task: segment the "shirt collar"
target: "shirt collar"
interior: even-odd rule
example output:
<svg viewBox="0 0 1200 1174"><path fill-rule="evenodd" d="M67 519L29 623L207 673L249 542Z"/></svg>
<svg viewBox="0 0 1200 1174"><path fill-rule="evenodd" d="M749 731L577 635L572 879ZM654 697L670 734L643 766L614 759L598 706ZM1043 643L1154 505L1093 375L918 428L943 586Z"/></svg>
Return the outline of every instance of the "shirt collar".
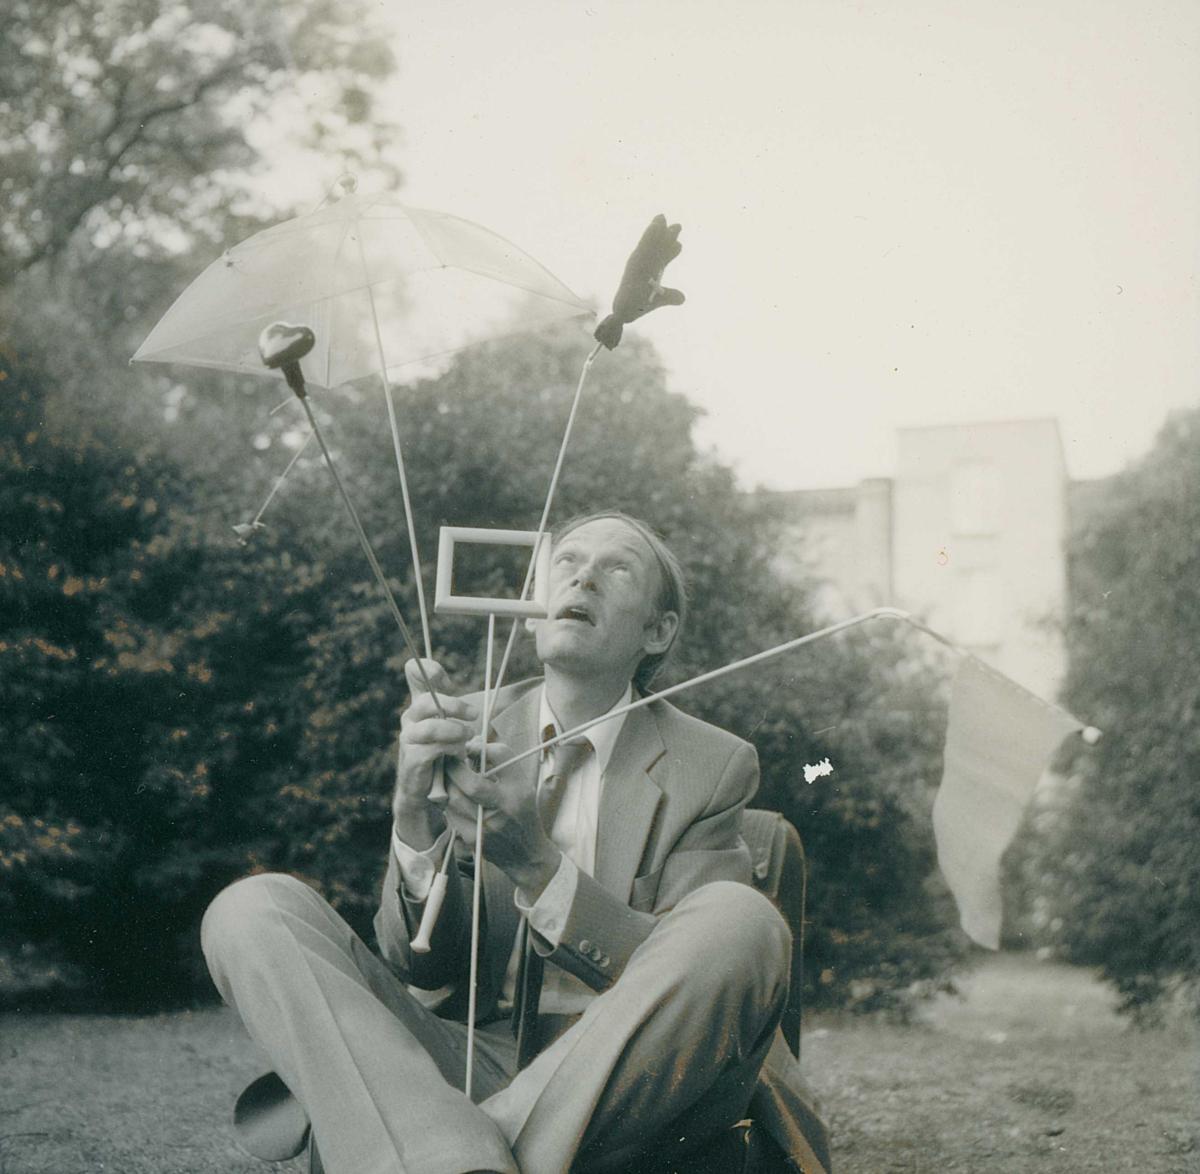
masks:
<svg viewBox="0 0 1200 1174"><path fill-rule="evenodd" d="M580 735L592 744L599 772L602 776L611 757L627 715L623 713L616 717L599 723ZM548 726L553 727L555 734L562 732L562 728L549 703L544 683L540 690L539 719L538 731L544 731ZM610 708L609 713L626 705L632 700L632 685L627 685L623 693Z"/></svg>

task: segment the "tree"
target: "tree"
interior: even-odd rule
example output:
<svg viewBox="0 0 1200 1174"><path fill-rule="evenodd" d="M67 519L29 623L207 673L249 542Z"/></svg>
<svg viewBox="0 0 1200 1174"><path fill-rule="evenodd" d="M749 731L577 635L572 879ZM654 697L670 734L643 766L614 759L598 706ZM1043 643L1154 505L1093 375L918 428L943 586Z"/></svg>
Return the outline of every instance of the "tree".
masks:
<svg viewBox="0 0 1200 1174"><path fill-rule="evenodd" d="M291 762L303 723L293 683L303 670L319 569L305 564L299 543L274 561L275 581L269 584L194 516L187 482L167 463L146 454L132 461L92 438L62 437L42 428L37 373L5 362L0 391L0 645L0 945L24 948L25 968L34 974L65 976L93 999L144 1005L175 997L197 977L194 938L198 918L215 888L256 865L261 844L276 835L261 813L280 785L275 775Z"/></svg>
<svg viewBox="0 0 1200 1174"><path fill-rule="evenodd" d="M0 51L0 151L4 159L2 189L9 211L0 224L0 286L39 263L58 259L81 233L97 248L123 243L144 259L167 247L178 253L228 224L228 205L254 206L250 183L262 155L247 128L264 126L282 136L277 114L294 92L315 90L325 99L302 139L324 147L336 140L340 152L378 166L381 141L392 128L376 117L371 84L391 71L393 62L384 40L371 34L367 5L331 2L252 4L233 1L73 0L53 4L15 0L7 6L5 36Z"/></svg>
<svg viewBox="0 0 1200 1174"><path fill-rule="evenodd" d="M1200 554L1194 538L1200 523L1200 413L1193 411L1171 417L1147 458L1096 489L1074 526L1070 547L1072 605L1067 628L1070 668L1065 694L1067 704L1105 731L1099 745L1076 754L1062 814L1046 837L1041 859L1046 874L1044 918L1050 937L1070 960L1097 966L1122 995L1127 1009L1145 1009L1173 985L1190 986L1194 998L1200 965L1200 739L1200 689L1193 654L1200 618Z"/></svg>
<svg viewBox="0 0 1200 1174"><path fill-rule="evenodd" d="M374 88L393 66L366 4L103 1L40 4L18 0L8 6L0 59L0 189L0 318L4 323L0 451L5 605L1 617L5 738L0 772L3 945L23 944L43 971L50 962L79 966L91 992L116 1000L176 998L193 976L195 923L214 887L257 865L264 799L280 785L271 776L291 756L302 721L293 684L302 674L321 565L307 560L301 539L273 530L258 557L284 539L276 562L286 583L262 592L226 528L262 487L257 475L235 477L243 419L255 420L255 437L274 443L285 429L262 424L251 398L232 380L210 377L188 385L211 398L192 411L174 373L128 370L127 359L153 319L225 242L252 232L269 213L253 187L267 144L337 148L329 173L348 163L395 178L383 151L394 129L374 108ZM306 111L298 138L285 129L302 92L321 95ZM191 496L202 475L209 483L200 515Z"/></svg>
<svg viewBox="0 0 1200 1174"><path fill-rule="evenodd" d="M45 421L59 431L97 432L110 444L168 447L170 457L198 468L231 448L224 441L243 402L235 381L212 376L183 384L172 370L128 367L128 358L181 288L227 246L279 217L255 186L269 165L312 163L328 183L341 170L354 169L381 183L398 182L392 153L397 128L377 109L376 90L395 65L367 0L282 0L269 4L231 0L72 0L51 4L17 0L8 6L0 59L0 189L5 196L0 221L0 343L43 373ZM179 430L162 429L162 412L177 413L180 398L195 394L222 399L220 415L196 413L184 445Z"/></svg>

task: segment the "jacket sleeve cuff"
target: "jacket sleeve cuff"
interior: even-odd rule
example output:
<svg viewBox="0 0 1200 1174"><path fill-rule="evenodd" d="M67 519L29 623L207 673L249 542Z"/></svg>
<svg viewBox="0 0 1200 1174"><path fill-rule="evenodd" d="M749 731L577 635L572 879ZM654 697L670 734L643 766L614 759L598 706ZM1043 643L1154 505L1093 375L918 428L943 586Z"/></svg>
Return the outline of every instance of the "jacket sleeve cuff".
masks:
<svg viewBox="0 0 1200 1174"><path fill-rule="evenodd" d="M515 903L520 912L526 916L532 929L549 944L549 949L543 948L535 937L534 942L539 953L548 954L559 945L574 901L579 882L579 869L564 853L561 857L559 867L536 901L531 906L521 888L516 889L514 895Z"/></svg>
<svg viewBox="0 0 1200 1174"><path fill-rule="evenodd" d="M392 837L392 848L406 895L418 902L424 902L428 897L438 866L445 854L450 832L447 827L430 848L419 851L406 844L399 836L397 831L393 826Z"/></svg>

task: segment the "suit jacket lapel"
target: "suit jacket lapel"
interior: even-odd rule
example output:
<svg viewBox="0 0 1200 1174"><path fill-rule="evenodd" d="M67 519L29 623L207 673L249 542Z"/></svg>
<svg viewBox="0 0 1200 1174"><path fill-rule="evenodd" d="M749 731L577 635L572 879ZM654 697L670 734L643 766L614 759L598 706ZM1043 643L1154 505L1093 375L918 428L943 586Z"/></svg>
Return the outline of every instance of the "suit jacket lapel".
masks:
<svg viewBox="0 0 1200 1174"><path fill-rule="evenodd" d="M647 707L628 713L604 775L598 826L595 880L624 901L629 901L634 880L663 794L648 772L666 751L653 716Z"/></svg>

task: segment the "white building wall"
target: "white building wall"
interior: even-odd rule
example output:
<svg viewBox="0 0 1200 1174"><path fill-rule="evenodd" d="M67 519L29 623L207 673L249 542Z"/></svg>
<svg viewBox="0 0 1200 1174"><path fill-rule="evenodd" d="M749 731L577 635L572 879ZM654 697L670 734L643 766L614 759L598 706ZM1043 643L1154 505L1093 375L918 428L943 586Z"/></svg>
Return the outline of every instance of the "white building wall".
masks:
<svg viewBox="0 0 1200 1174"><path fill-rule="evenodd" d="M1057 422L1048 419L904 429L898 433L899 459L893 486L893 583L897 605L925 616L930 624L1044 697L1056 695L1066 663L1059 626L1065 604L1066 474Z"/></svg>

